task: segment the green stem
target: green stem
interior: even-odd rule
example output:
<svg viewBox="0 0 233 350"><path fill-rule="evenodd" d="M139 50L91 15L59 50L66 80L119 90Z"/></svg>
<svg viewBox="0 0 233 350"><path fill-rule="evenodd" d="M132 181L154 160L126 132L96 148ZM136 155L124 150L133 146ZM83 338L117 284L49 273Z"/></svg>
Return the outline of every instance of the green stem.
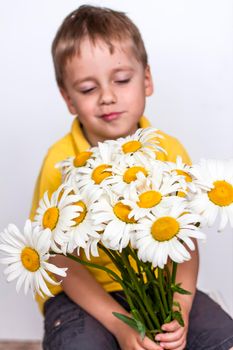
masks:
<svg viewBox="0 0 233 350"><path fill-rule="evenodd" d="M168 306L166 297L164 289L164 280L163 271L164 273L163 269L159 268L158 269L158 278L160 290L161 295L163 303L164 309L166 314L168 314L169 310L168 311Z"/></svg>
<svg viewBox="0 0 233 350"><path fill-rule="evenodd" d="M156 278L151 271L149 267L146 266L144 267L146 272L147 278L152 284L155 297L156 300L158 300L163 320L163 322L166 318L166 314L163 303L161 299L161 297L158 289L157 284L153 283L154 282Z"/></svg>
<svg viewBox="0 0 233 350"><path fill-rule="evenodd" d="M120 263L117 254L117 252L111 253L103 245L99 244L99 248L103 250L110 258L116 266L120 272L124 272L121 270L126 270L131 278L131 280L133 276L131 273L131 269L128 269ZM128 289L125 283L123 283L123 288L132 313L135 317L136 316L135 311L135 306L133 301L131 297L131 292L133 297L135 297L135 294ZM148 326L151 330L155 329L145 309L143 304L141 303L140 299L137 299L137 303L148 325ZM144 323L142 319L139 320ZM137 308L136 310L136 314L137 312Z"/></svg>
<svg viewBox="0 0 233 350"><path fill-rule="evenodd" d="M116 266L121 273L123 268L125 270L128 272L130 272L125 267L118 263L116 258L114 258L110 252L109 253L108 249L101 245L99 245L100 249L102 249L110 258ZM123 281L121 279L122 283L121 284L126 296L128 302L131 310L133 311L135 308L134 304L130 295L130 291L129 289ZM141 309L148 324L151 329L153 329L153 325L148 317L148 316L143 306L144 305L141 305L139 300L137 300L138 304L140 305L140 309ZM132 291L132 295L135 296L133 292ZM96 268L98 266L97 264ZM129 280L128 278L127 280Z"/></svg>
<svg viewBox="0 0 233 350"><path fill-rule="evenodd" d="M176 279L176 275L177 269L178 264L177 263L173 261L172 276L172 284L174 284Z"/></svg>
<svg viewBox="0 0 233 350"><path fill-rule="evenodd" d="M139 285L138 284L137 276L135 276L135 272L132 268L129 262L128 257L126 250L127 249L123 249L122 254L122 259L129 274L134 286L138 293L138 294L143 301L143 297L142 292Z"/></svg>
<svg viewBox="0 0 233 350"><path fill-rule="evenodd" d="M173 305L173 300L171 288L171 279L169 267L166 264L165 268L166 272L166 282L168 297L168 303L169 309L171 312Z"/></svg>
<svg viewBox="0 0 233 350"><path fill-rule="evenodd" d="M154 286L154 292L159 302L161 312L163 320L163 323L166 318L166 315L163 303L161 299L160 293L159 292L156 286Z"/></svg>
<svg viewBox="0 0 233 350"><path fill-rule="evenodd" d="M128 250L129 248L129 253L133 258L136 262L138 271L138 274L142 282L144 282L143 273L142 275L141 266L141 262L140 262L136 253L129 245Z"/></svg>
<svg viewBox="0 0 233 350"><path fill-rule="evenodd" d="M171 281L172 285L174 285L176 280L177 267L178 265L177 263L173 261L172 270L172 276ZM173 305L173 299L174 293L172 290L172 307Z"/></svg>
<svg viewBox="0 0 233 350"><path fill-rule="evenodd" d="M122 252L122 258L124 262L132 280L137 291L139 296L144 304L148 313L153 321L157 329L161 329L160 326L160 324L155 313L153 311L150 304L148 303L148 299L144 292L143 294L143 289L141 289L136 275L135 276L135 272L129 263L127 253L125 248Z"/></svg>
<svg viewBox="0 0 233 350"><path fill-rule="evenodd" d="M136 300L136 304L138 304L140 310L144 317L145 321L143 322L144 324L146 320L147 325L149 329L149 330L153 330L154 328L153 323L152 323L148 314L144 307L144 305L142 304L140 299L138 297ZM132 298L136 299L135 298L135 293L134 293L130 290L128 290L128 295L132 295ZM133 304L133 306L131 306L131 311L134 307L135 310L134 302L132 302Z"/></svg>
<svg viewBox="0 0 233 350"><path fill-rule="evenodd" d="M124 269L123 263L122 265L117 258L117 257L112 250L112 252L111 252L101 244L99 242L98 247L103 251L104 251L105 254L108 255L108 256L112 261L119 271L125 270Z"/></svg>

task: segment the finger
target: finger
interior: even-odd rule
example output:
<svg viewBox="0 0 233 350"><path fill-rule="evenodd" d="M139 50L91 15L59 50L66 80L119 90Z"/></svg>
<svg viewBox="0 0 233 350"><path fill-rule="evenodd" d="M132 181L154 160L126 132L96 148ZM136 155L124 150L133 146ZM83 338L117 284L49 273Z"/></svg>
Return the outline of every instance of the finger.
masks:
<svg viewBox="0 0 233 350"><path fill-rule="evenodd" d="M145 350L145 347L141 347L138 343L133 349L138 350ZM164 349L163 348L163 350L164 350Z"/></svg>
<svg viewBox="0 0 233 350"><path fill-rule="evenodd" d="M162 330L166 331L167 332L173 332L177 330L177 329L181 327L177 320L173 320L172 322L168 323L162 325Z"/></svg>
<svg viewBox="0 0 233 350"><path fill-rule="evenodd" d="M151 340L147 337L146 337L142 340L140 337L140 345L143 346L144 349L149 350L164 350L160 345L155 343L155 342Z"/></svg>
<svg viewBox="0 0 233 350"><path fill-rule="evenodd" d="M157 335L156 334L155 340L162 342L168 342L177 341L182 338L182 337L185 333L185 332L184 328L180 328L174 332L168 333L161 333Z"/></svg>
<svg viewBox="0 0 233 350"><path fill-rule="evenodd" d="M163 348L163 349L172 350L184 350L186 346L186 341L183 341L182 343L178 345L174 342L173 344L171 343L164 343Z"/></svg>
<svg viewBox="0 0 233 350"><path fill-rule="evenodd" d="M160 345L165 349L172 349L176 350L181 349L183 350L185 347L185 342L186 344L185 338L182 338L177 341L173 342L161 342Z"/></svg>

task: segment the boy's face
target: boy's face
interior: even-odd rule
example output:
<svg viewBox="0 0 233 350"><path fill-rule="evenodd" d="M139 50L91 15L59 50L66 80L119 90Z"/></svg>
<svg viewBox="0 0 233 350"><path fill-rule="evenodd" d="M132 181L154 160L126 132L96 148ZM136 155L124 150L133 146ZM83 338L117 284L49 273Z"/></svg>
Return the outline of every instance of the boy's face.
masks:
<svg viewBox="0 0 233 350"><path fill-rule="evenodd" d="M104 42L99 40L94 46L87 38L82 42L80 53L67 62L64 75L64 84L65 88L60 90L63 96L71 113L77 115L84 129L84 132L91 145L96 145L98 141L103 141L107 139L114 139L134 133L138 127L138 122L144 111L146 96L152 95L153 89L152 80L149 68L144 69L142 63L136 60L129 42L121 43L114 43L114 52L110 53L109 48Z"/></svg>

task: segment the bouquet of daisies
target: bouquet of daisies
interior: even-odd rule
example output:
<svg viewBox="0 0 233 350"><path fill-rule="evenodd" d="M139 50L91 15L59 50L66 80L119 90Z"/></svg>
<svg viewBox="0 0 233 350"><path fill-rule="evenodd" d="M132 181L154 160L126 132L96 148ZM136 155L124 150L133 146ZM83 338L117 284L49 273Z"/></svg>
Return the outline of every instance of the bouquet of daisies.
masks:
<svg viewBox="0 0 233 350"><path fill-rule="evenodd" d="M160 146L159 140L160 136L154 128L138 129L133 136L101 143L87 151L63 161L56 166L62 171L63 182L50 199L46 192L39 204L34 221L27 221L22 233L11 223L0 235L0 250L4 255L0 262L8 265L5 271L8 282L17 279L16 289L19 290L23 284L26 293L31 286L32 291L44 295L52 296L46 282L53 284L57 283L49 274L54 273L62 277L66 277L66 269L57 267L47 261L56 254L62 254L82 264L103 270L122 287L131 310L131 317L115 313L117 317L139 331L142 336L146 335L153 340L155 332L161 332L161 325L175 319L183 326L183 321L179 303L174 298L174 293L189 294L176 280L177 265L191 259L190 251L195 249L194 240L205 239L205 234L201 231L203 226L213 224L220 213L219 231L224 228L229 220L233 228L233 160L225 161L203 160L194 166L188 166L178 157L176 163L163 162L156 159L156 152L165 152ZM106 254L115 266L114 271L103 265L93 263L91 258L99 255L100 250ZM79 257L82 251L88 257L85 261Z"/></svg>

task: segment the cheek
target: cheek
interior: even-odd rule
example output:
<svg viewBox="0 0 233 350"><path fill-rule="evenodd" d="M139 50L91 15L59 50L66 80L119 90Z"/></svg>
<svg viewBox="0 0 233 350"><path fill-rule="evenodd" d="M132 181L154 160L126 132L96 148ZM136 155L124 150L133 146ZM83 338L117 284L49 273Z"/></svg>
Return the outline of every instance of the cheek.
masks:
<svg viewBox="0 0 233 350"><path fill-rule="evenodd" d="M139 80L134 81L134 84L132 84L125 94L125 97L131 100L135 100L136 101L137 99L141 100L145 98L144 84L143 86L141 79L137 79Z"/></svg>
<svg viewBox="0 0 233 350"><path fill-rule="evenodd" d="M97 115L95 108L92 103L88 102L84 102L86 103L79 105L78 112L79 119L81 123L82 123L84 127L90 130L94 128L97 122L96 113Z"/></svg>
<svg viewBox="0 0 233 350"><path fill-rule="evenodd" d="M136 88L138 89L133 89L129 91L125 94L123 98L125 98L127 102L131 107L132 109L137 110L139 107L139 109L144 108L145 100L145 95L144 90L140 87Z"/></svg>
<svg viewBox="0 0 233 350"><path fill-rule="evenodd" d="M79 114L87 116L90 114L93 114L93 112L95 104L92 98L80 97L82 98L76 99L75 103L76 105L76 109L78 110Z"/></svg>

